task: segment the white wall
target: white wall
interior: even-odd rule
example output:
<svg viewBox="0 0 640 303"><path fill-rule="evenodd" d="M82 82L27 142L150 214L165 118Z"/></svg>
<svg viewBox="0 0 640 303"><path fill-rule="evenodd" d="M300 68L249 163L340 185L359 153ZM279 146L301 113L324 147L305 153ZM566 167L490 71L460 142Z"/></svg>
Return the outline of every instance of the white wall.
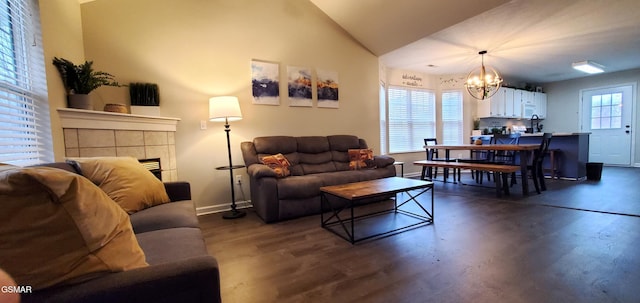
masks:
<svg viewBox="0 0 640 303"><path fill-rule="evenodd" d="M214 170L219 166L227 165L226 141L223 124L207 122L208 130L200 130L200 121L208 118L208 100L210 96L233 95L239 97L244 119L230 124L234 164L243 164L239 144L257 136L280 135L317 135L352 134L364 138L375 151L379 153L378 100L378 68L377 59L309 1L291 0L223 0L213 1L191 0L98 0L81 5L85 53L87 60L94 60L97 68L114 74L117 80L125 83L136 81L157 83L160 87L162 115L181 118L176 136L178 178L191 182L193 197L198 207L208 207L230 203L228 172ZM334 109L289 107L286 95L286 65L338 71L339 76L340 109ZM252 105L250 59L280 62L281 106ZM94 94L99 103L128 103L127 88L99 88ZM243 190L248 196L248 181ZM236 191L236 198L242 199L240 192ZM244 175L244 169L235 172Z"/></svg>
<svg viewBox="0 0 640 303"><path fill-rule="evenodd" d="M640 69L636 69L626 71L589 76L577 79L548 83L544 84L543 86L548 98L547 107L547 117L544 122L545 127L545 131L560 132L580 132L579 120L580 100L580 91L586 89L596 88L616 85L621 84L635 83L637 89L634 93L634 107L635 117L640 117L640 105L637 98L640 89L637 84L640 82ZM635 153L631 163L636 163L636 166L640 166L640 132L636 129L633 141ZM636 127L640 127L640 124L636 122Z"/></svg>

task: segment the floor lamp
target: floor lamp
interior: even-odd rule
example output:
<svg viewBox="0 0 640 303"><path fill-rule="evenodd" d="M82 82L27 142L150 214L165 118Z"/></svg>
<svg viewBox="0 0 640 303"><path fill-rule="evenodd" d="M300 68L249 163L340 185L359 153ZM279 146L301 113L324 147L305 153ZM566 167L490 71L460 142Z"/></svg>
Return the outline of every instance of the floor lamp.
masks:
<svg viewBox="0 0 640 303"><path fill-rule="evenodd" d="M232 161L230 139L229 135L230 131L229 121L236 121L242 119L242 115L237 97L229 96L223 96L219 97L213 97L209 99L209 120L216 122L225 122L225 129L227 141L227 146L229 166L215 168L219 170L228 170L229 174L231 190L231 210L222 214L224 219L232 219L244 217L247 213L237 210L235 200L235 191L233 179L233 169L244 167L243 165L233 166Z"/></svg>

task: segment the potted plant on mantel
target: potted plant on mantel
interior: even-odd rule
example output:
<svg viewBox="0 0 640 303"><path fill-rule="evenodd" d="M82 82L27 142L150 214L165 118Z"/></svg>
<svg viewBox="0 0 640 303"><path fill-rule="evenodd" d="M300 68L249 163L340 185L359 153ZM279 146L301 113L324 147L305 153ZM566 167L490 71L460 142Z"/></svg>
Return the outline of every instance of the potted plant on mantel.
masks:
<svg viewBox="0 0 640 303"><path fill-rule="evenodd" d="M113 86L117 87L124 86L113 80L114 76L108 73L101 71L94 71L92 66L94 61L85 61L82 65L77 65L66 59L54 57L53 64L57 69L61 76L68 98L68 106L71 108L93 110L93 105L89 97L89 93L101 86Z"/></svg>
<svg viewBox="0 0 640 303"><path fill-rule="evenodd" d="M131 106L131 113L134 114L154 116L160 116L159 107L160 101L158 85L153 83L130 83L129 87Z"/></svg>

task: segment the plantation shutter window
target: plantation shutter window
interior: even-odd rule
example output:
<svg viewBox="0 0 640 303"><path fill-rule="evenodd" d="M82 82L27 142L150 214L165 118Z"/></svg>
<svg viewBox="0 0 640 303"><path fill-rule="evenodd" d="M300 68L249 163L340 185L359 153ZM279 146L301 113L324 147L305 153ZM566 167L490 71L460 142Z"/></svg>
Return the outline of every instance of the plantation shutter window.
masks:
<svg viewBox="0 0 640 303"><path fill-rule="evenodd" d="M0 163L6 163L21 166L53 161L53 156L50 129L49 113L44 66L44 58L41 39L40 25L38 4L36 0L0 0Z"/></svg>
<svg viewBox="0 0 640 303"><path fill-rule="evenodd" d="M436 130L435 125L435 95L432 91L421 89L390 86L388 92L388 98L389 102L388 111L388 132L389 142L388 147L390 153L397 153L423 151L424 142L423 138L435 137Z"/></svg>
<svg viewBox="0 0 640 303"><path fill-rule="evenodd" d="M442 113L443 135L443 144L453 145L454 144L462 144L464 139L463 138L463 95L462 91L457 90L455 91L446 91L442 93Z"/></svg>

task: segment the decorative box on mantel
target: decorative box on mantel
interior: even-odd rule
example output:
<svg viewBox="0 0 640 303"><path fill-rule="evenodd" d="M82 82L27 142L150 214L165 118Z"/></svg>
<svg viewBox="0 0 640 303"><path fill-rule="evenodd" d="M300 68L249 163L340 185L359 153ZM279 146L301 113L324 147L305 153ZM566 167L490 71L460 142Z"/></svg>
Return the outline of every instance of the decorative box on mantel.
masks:
<svg viewBox="0 0 640 303"><path fill-rule="evenodd" d="M65 157L130 156L139 159L160 158L161 164L163 181L178 181L175 146L175 136L177 124L181 119L177 118L136 115L65 108L58 108L58 112L64 133L65 149Z"/></svg>

